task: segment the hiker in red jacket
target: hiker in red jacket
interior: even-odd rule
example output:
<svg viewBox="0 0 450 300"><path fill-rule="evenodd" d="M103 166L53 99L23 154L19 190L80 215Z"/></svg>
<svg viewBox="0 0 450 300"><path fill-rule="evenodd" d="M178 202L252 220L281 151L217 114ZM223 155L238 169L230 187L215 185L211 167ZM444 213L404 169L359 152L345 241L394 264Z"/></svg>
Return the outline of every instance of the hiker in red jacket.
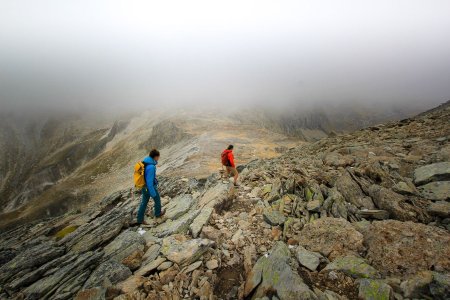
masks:
<svg viewBox="0 0 450 300"><path fill-rule="evenodd" d="M222 165L226 167L227 179L231 173L234 177L234 185L237 186L238 172L235 165L234 160L233 149L233 145L229 145L227 149L223 151L221 157L222 161Z"/></svg>

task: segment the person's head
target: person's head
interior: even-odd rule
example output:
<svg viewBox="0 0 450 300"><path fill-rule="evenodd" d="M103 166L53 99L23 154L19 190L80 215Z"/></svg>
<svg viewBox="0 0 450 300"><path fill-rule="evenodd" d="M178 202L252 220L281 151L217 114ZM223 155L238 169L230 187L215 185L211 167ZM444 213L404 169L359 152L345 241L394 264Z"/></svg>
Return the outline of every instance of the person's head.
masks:
<svg viewBox="0 0 450 300"><path fill-rule="evenodd" d="M233 145L229 145L227 149L228 150L233 150L234 146Z"/></svg>
<svg viewBox="0 0 450 300"><path fill-rule="evenodd" d="M156 161L158 161L160 157L160 152L156 149L152 149L149 154L149 156L155 160Z"/></svg>

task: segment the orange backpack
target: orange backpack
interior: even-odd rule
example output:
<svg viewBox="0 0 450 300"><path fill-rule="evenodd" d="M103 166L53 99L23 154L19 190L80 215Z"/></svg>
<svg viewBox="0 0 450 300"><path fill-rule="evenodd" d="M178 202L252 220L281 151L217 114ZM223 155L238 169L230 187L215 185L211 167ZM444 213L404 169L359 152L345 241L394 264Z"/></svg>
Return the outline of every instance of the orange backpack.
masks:
<svg viewBox="0 0 450 300"><path fill-rule="evenodd" d="M145 171L146 163L145 165L143 161L136 163L134 167L134 183L136 188L140 188L140 189L144 187L146 183L145 180Z"/></svg>

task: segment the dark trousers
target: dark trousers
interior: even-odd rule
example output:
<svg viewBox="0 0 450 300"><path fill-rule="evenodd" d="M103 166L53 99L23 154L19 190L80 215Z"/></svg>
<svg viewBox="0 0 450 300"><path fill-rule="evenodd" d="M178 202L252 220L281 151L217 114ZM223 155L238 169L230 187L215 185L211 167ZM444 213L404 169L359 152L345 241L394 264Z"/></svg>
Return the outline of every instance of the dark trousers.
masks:
<svg viewBox="0 0 450 300"><path fill-rule="evenodd" d="M150 194L147 187L142 188L142 197L137 216L137 221L138 223L142 223L144 221L144 217L148 202L150 198ZM161 203L160 196L157 190L155 188L156 192L156 196L152 197L154 202L154 215L158 218L161 214Z"/></svg>

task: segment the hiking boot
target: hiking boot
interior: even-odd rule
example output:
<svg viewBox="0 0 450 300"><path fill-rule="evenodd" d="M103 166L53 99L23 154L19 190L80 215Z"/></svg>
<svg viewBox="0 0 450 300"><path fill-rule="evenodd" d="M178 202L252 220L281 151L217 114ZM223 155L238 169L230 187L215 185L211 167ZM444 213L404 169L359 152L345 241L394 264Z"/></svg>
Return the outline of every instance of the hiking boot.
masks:
<svg viewBox="0 0 450 300"><path fill-rule="evenodd" d="M165 210L162 210L160 215L158 216L156 216L156 218L160 218L164 216L166 212Z"/></svg>

